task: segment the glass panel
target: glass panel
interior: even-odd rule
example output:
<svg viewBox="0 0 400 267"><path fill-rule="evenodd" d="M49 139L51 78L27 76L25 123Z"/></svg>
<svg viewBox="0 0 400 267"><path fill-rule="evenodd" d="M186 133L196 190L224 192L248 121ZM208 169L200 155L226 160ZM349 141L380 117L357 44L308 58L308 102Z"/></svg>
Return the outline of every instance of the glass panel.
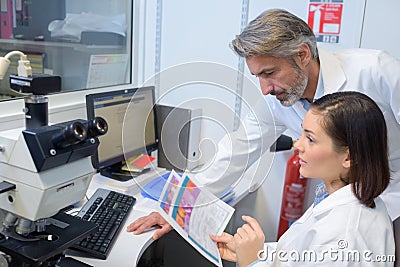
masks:
<svg viewBox="0 0 400 267"><path fill-rule="evenodd" d="M31 62L33 73L43 73L61 76L62 82L62 92L125 84L131 83L132 9L132 0L117 1L103 0L1 0L0 56L5 56L9 51L18 50L26 54ZM0 99L9 99L21 95L11 90L9 84L9 73L17 74L16 63L19 57L12 57L8 73L0 83Z"/></svg>

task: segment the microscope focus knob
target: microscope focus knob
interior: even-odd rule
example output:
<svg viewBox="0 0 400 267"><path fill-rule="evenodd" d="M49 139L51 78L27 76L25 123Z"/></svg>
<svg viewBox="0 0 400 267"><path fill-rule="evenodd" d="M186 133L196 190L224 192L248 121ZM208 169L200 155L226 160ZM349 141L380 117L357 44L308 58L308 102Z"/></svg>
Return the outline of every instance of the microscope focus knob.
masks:
<svg viewBox="0 0 400 267"><path fill-rule="evenodd" d="M0 254L0 267L7 267L9 266L9 262L8 260L9 256L4 254Z"/></svg>

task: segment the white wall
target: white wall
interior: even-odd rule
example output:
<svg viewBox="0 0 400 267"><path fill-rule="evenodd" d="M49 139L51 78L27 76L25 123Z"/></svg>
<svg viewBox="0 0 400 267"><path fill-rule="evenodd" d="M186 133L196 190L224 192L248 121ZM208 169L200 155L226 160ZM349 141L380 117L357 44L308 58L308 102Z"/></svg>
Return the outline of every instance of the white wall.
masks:
<svg viewBox="0 0 400 267"><path fill-rule="evenodd" d="M368 0L365 12L365 17L363 25L361 42L360 47L365 48L381 49L386 51L400 59L400 33L398 29L400 22L399 9L400 11L400 1L396 0Z"/></svg>

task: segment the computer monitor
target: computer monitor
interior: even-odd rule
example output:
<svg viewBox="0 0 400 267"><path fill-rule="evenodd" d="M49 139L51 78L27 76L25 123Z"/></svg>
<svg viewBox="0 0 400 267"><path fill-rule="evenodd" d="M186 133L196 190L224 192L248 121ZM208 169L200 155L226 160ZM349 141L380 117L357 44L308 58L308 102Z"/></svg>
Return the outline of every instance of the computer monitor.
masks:
<svg viewBox="0 0 400 267"><path fill-rule="evenodd" d="M103 175L112 178L125 181L133 177L130 173L121 169L127 159L139 154L144 153L148 154L158 148L157 129L154 100L154 86L135 88L90 94L86 96L87 116L89 120L96 117L101 117L105 119L108 124L108 133L99 137L100 144L96 153L92 158L93 166Z"/></svg>

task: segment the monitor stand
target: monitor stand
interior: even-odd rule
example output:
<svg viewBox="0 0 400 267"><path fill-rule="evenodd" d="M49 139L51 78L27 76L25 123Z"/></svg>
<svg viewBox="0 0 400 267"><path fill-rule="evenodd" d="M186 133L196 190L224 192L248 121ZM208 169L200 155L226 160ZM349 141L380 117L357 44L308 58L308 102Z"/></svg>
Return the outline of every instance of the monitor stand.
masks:
<svg viewBox="0 0 400 267"><path fill-rule="evenodd" d="M130 173L132 172L122 170L122 166L124 166L120 163L107 167L100 170L99 171L101 175L109 178L114 179L118 181L125 182L136 177L135 173Z"/></svg>

